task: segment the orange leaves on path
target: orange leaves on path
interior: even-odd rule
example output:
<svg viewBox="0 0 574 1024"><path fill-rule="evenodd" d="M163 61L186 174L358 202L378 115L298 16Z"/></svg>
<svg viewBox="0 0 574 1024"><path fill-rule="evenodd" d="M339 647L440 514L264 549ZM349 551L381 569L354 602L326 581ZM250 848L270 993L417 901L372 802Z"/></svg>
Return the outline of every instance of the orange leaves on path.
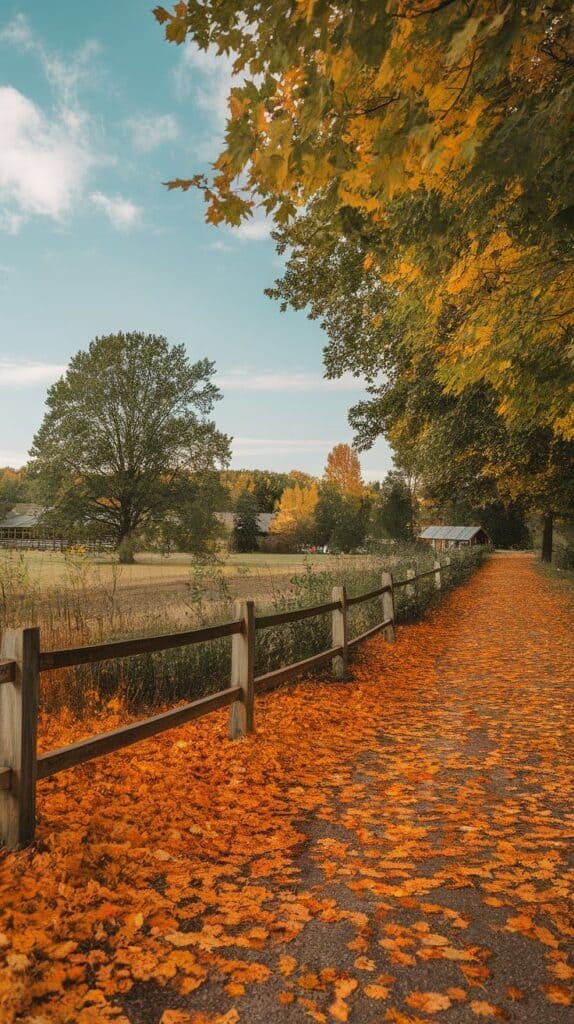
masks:
<svg viewBox="0 0 574 1024"><path fill-rule="evenodd" d="M36 849L0 857L0 1022L7 1024L260 1024L274 1019L280 1024L383 1024L513 1020L525 1006L532 1019L554 1024L568 1015L573 969L567 955L574 933L567 911L568 815L565 774L572 748L567 733L574 675L571 601L539 580L527 558L498 558L491 560L466 586L446 599L425 623L401 629L392 648L377 639L363 649L349 684L306 682L258 701L257 734L240 744L227 741L225 714L214 716L40 784L38 842ZM43 743L50 747L71 739L68 722L43 722Z"/></svg>

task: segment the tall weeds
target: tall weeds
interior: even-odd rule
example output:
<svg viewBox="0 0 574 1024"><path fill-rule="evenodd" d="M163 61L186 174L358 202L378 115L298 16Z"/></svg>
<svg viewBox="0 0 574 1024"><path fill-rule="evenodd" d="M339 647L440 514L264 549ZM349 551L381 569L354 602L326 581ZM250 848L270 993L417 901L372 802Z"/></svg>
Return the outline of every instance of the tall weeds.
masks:
<svg viewBox="0 0 574 1024"><path fill-rule="evenodd" d="M123 568L114 566L111 580L105 587L95 580L92 561L81 548L65 553L65 581L60 585L43 590L35 583L21 554L5 553L0 565L0 613L2 626L40 625L44 650L193 629L233 618L233 595L220 563L213 563L192 567L175 601L164 603L148 587L142 588L141 607L125 608L122 602ZM231 644L228 638L208 643L46 673L41 680L41 712L52 716L64 712L80 719L109 706L121 706L134 715L185 700L190 700L225 687L229 681ZM396 579L404 579L408 567L420 572L432 567L434 552L418 546L392 547L385 555L342 560L328 571L309 564L299 573L280 581L270 570L270 581L245 571L240 582L242 593L264 596L257 601L257 612L280 611L331 601L332 587L344 584L350 597L379 587L382 571L392 571ZM303 659L331 646L331 616L323 615L257 632L256 675ZM438 597L432 576L418 582L413 595L403 588L395 592L397 622L402 623L417 619ZM452 552L450 570L442 575L445 590L462 583L485 557L484 549L475 548L462 552ZM369 629L383 618L380 598L350 608L350 638Z"/></svg>

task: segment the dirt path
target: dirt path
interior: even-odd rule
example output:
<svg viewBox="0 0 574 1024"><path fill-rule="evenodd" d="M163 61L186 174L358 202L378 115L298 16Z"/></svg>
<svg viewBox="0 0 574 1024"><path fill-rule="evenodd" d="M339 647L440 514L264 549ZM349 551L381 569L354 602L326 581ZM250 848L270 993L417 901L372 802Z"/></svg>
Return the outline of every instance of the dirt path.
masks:
<svg viewBox="0 0 574 1024"><path fill-rule="evenodd" d="M454 593L422 624L402 629L393 648L376 639L363 649L352 684L305 683L259 701L256 735L240 744L227 742L223 714L45 782L39 788L39 849L0 860L0 953L7 963L0 979L0 1019L4 1022L98 1024L109 1021L137 1024L297 1024L340 1021L356 1024L420 1024L434 1020L463 1024L484 1019L551 1024L571 1020L567 950L574 934L574 921L567 918L567 851L574 834L574 818L567 805L573 670L573 600L541 580L528 557L493 558L465 587Z"/></svg>

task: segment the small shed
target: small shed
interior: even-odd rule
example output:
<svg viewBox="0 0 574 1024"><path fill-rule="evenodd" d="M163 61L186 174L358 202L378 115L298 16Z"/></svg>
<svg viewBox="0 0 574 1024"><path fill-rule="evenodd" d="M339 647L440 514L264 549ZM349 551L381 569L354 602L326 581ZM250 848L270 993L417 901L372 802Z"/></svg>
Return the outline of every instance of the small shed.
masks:
<svg viewBox="0 0 574 1024"><path fill-rule="evenodd" d="M449 526L434 525L424 528L418 538L431 544L435 551L478 545L491 544L490 538L484 529L480 526Z"/></svg>

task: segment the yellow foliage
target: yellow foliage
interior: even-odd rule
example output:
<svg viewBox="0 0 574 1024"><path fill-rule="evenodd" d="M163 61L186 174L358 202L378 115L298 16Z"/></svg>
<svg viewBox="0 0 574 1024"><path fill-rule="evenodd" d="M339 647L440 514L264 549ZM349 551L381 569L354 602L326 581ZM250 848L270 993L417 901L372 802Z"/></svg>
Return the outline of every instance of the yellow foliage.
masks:
<svg viewBox="0 0 574 1024"><path fill-rule="evenodd" d="M285 489L278 505L276 516L270 527L270 532L281 534L292 534L302 527L310 525L319 499L319 487L314 481L303 485L295 484Z"/></svg>

